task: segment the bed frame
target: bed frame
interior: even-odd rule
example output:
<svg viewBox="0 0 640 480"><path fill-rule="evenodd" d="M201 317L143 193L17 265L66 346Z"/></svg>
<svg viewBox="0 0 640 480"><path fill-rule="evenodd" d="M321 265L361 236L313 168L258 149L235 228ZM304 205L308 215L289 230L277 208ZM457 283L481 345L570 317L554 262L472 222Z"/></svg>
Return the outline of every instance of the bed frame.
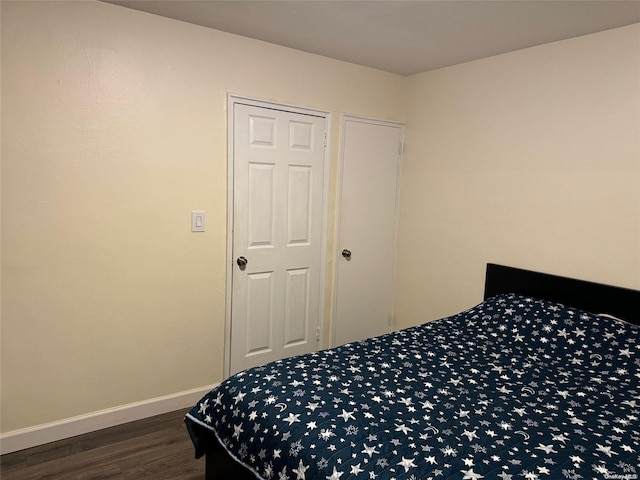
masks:
<svg viewBox="0 0 640 480"><path fill-rule="evenodd" d="M640 324L640 291L626 288L613 286L592 282L488 263L486 273L484 299L502 293L516 293L552 301L597 314L608 314L637 325Z"/></svg>
<svg viewBox="0 0 640 480"><path fill-rule="evenodd" d="M532 271L489 263L486 270L484 299L503 293L516 293L547 300L595 313L608 314L635 324L640 324L640 291ZM225 479L242 480L255 480L256 478L250 471L233 460L215 438L209 438L205 452L206 460L206 480L221 480ZM195 434L213 437L209 431L202 429Z"/></svg>

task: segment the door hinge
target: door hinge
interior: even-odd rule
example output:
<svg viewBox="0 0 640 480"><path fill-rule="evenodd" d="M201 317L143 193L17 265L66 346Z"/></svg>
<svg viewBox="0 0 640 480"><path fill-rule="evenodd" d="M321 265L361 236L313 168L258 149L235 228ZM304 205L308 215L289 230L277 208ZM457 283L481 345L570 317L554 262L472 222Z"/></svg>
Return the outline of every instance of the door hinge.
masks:
<svg viewBox="0 0 640 480"><path fill-rule="evenodd" d="M393 326L393 315L391 314L389 314L388 319L388 326Z"/></svg>
<svg viewBox="0 0 640 480"><path fill-rule="evenodd" d="M328 145L328 134L325 132L323 136L323 146L326 148Z"/></svg>
<svg viewBox="0 0 640 480"><path fill-rule="evenodd" d="M399 145L398 153L399 155L403 155L404 149L404 144L402 141Z"/></svg>
<svg viewBox="0 0 640 480"><path fill-rule="evenodd" d="M318 325L316 329L316 341L319 342L320 340L320 326Z"/></svg>

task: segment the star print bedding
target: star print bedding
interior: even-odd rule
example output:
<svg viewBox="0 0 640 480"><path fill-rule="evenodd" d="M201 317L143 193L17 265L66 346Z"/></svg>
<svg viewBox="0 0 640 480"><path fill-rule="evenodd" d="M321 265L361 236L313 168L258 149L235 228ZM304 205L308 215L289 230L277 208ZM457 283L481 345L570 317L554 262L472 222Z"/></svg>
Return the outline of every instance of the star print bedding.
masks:
<svg viewBox="0 0 640 480"><path fill-rule="evenodd" d="M540 300L513 295L498 295L458 315L361 342L275 362L236 374L204 397L188 414L186 420L212 432L233 457L264 480L443 479L500 479L505 480L638 478L640 471L640 327Z"/></svg>

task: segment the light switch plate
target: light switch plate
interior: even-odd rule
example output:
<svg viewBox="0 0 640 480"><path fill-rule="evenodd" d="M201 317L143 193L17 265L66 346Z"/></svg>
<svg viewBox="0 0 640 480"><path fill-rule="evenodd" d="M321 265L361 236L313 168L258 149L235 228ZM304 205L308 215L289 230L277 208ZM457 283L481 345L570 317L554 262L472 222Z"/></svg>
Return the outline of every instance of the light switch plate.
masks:
<svg viewBox="0 0 640 480"><path fill-rule="evenodd" d="M202 211L191 211L191 232L205 232L206 220L206 212Z"/></svg>

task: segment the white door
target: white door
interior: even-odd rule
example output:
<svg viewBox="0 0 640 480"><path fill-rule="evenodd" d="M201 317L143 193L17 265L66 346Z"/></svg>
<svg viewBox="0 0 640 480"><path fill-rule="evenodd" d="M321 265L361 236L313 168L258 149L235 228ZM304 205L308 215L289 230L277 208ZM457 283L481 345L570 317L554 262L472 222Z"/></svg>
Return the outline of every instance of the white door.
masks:
<svg viewBox="0 0 640 480"><path fill-rule="evenodd" d="M390 332L392 323L393 293L395 263L396 224L400 163L403 138L403 125L349 117L343 119L343 142L337 280L334 338L334 346Z"/></svg>
<svg viewBox="0 0 640 480"><path fill-rule="evenodd" d="M326 118L238 103L233 103L233 222L230 374L277 359L318 350L319 336L323 224L323 198Z"/></svg>

